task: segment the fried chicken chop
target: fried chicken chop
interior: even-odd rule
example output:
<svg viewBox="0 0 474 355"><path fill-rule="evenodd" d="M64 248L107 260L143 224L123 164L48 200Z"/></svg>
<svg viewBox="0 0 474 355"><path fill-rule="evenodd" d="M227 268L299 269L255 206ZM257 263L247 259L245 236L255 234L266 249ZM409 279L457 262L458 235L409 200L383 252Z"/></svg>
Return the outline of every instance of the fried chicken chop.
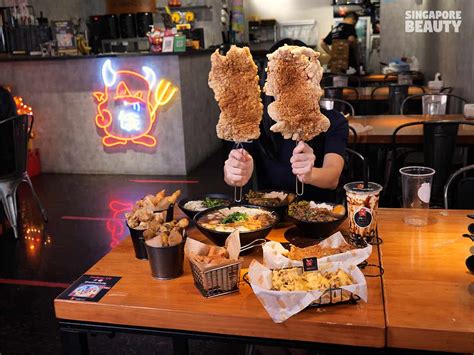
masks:
<svg viewBox="0 0 474 355"><path fill-rule="evenodd" d="M237 142L243 142L259 138L260 132L259 125L262 118L263 110L263 106L261 102L259 82L257 71L257 67L253 60L248 47L240 48L233 45L226 55L222 56L217 49L211 56L211 69L208 82L215 95L217 101L221 110L219 121L216 128L218 137L227 140Z"/></svg>
<svg viewBox="0 0 474 355"><path fill-rule="evenodd" d="M318 60L319 54L308 47L289 46L285 45L267 56L269 60L267 71L267 78L264 88L266 94L275 97L275 101L268 106L268 115L277 122L270 128L274 132L279 132L287 139L307 141L328 130L331 122L320 111L319 100L323 92L320 86L323 70Z"/></svg>

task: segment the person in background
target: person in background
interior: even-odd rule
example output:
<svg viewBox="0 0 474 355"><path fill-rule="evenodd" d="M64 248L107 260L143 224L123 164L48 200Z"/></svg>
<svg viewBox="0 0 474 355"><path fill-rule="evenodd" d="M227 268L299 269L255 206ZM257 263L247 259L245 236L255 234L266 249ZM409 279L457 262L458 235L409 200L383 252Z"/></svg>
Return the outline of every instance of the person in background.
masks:
<svg viewBox="0 0 474 355"><path fill-rule="evenodd" d="M322 49L330 55L331 55L331 49L332 41L337 39L348 40L350 45L349 50L349 66L357 70L359 68L358 64L357 55L357 38L355 26L356 26L358 19L358 15L354 12L349 12L344 18L342 22L335 26L327 36L323 39L321 41L320 45Z"/></svg>
<svg viewBox="0 0 474 355"><path fill-rule="evenodd" d="M243 149L232 149L229 154L224 166L224 181L231 186L243 186L249 183L255 170L256 186L251 187L261 190L295 191L295 176L300 182L305 184L303 198L307 200L331 202L336 202L336 190L344 164L345 151L349 133L348 122L342 114L333 110L320 110L330 121L331 125L327 132L321 134L310 141L296 144L294 140L284 139L281 134L272 132L269 128L275 123L268 114L267 107L273 101L273 97L263 95L264 112L260 128L261 132L260 138L250 143L243 143ZM285 44L289 45L306 46L303 42L291 39L285 39L278 42L270 49L270 53ZM267 73L262 69L259 75L263 85Z"/></svg>

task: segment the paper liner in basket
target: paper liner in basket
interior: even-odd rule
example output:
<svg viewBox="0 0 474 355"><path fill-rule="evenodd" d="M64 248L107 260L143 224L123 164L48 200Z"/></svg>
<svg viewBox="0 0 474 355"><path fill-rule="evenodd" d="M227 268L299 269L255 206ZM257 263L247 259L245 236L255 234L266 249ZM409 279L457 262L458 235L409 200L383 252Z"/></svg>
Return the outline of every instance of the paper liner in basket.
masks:
<svg viewBox="0 0 474 355"><path fill-rule="evenodd" d="M320 299L326 291L277 291L271 290L272 284L272 271L254 259L250 265L248 272L250 284L255 294L262 304L274 322L279 323L283 322L292 316L298 313L314 302ZM351 278L354 284L340 287L345 293L347 290L347 295L354 294L360 297L362 300L367 301L367 285L366 280L362 272L357 266L345 263L327 263L325 264L319 264L319 271L335 271L340 268L346 272Z"/></svg>
<svg viewBox="0 0 474 355"><path fill-rule="evenodd" d="M266 266L273 269L277 269L291 267L303 267L302 261L290 259L283 254L288 251L279 242L270 241L263 245L263 261ZM357 265L367 259L372 254L372 245L368 244L366 248L358 248L350 250L346 252L332 255L326 257L318 258L318 263L337 262L342 262ZM335 248L345 244L348 244L341 233L342 232L338 232L319 243L319 246Z"/></svg>
<svg viewBox="0 0 474 355"><path fill-rule="evenodd" d="M221 267L230 264L232 264L239 260L240 250L241 245L240 242L240 235L238 229L230 234L227 238L225 243L225 247L214 246L200 242L191 238L187 238L185 246L185 253L188 258L192 260L194 264L198 266L201 271L206 271ZM214 248L217 250L222 250L227 249L229 259L224 262L217 264L209 265L205 264L193 259L193 255L208 255L210 248Z"/></svg>

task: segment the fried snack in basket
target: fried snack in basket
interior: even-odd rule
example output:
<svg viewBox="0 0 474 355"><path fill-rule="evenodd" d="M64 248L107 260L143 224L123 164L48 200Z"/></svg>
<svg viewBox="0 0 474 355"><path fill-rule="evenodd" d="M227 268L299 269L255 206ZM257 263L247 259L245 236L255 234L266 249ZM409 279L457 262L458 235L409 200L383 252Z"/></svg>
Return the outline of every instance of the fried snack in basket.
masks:
<svg viewBox="0 0 474 355"><path fill-rule="evenodd" d="M263 106L261 100L258 73L258 69L253 60L252 56L248 47L240 48L233 45L226 55L221 55L217 49L211 56L211 68L208 83L213 92L221 110L219 121L216 128L218 137L225 140L236 142L245 142L250 140L257 139L260 135L260 131L259 127L263 112Z"/></svg>
<svg viewBox="0 0 474 355"><path fill-rule="evenodd" d="M354 249L353 245L348 244L344 244L338 247L333 248L331 247L324 247L318 244L304 248L300 248L293 245L290 246L290 250L286 256L292 260L301 260L305 258L314 257L320 258L332 255L343 253Z"/></svg>
<svg viewBox="0 0 474 355"><path fill-rule="evenodd" d="M178 221L174 220L170 222L166 222L162 219L157 219L151 222L148 229L143 232L143 235L148 244L155 247L160 247L173 246L179 244L183 241L183 233L185 228L189 225L189 221L185 218Z"/></svg>
<svg viewBox="0 0 474 355"><path fill-rule="evenodd" d="M175 191L172 195L166 197L166 192L163 190L154 195L149 194L136 202L131 211L125 214L128 226L131 228L143 230L149 228L150 223L164 216L157 216L156 211L165 211L170 205L175 203L181 192L180 190Z"/></svg>
<svg viewBox="0 0 474 355"><path fill-rule="evenodd" d="M320 86L323 70L318 60L319 54L308 47L290 46L286 45L267 55L269 60L267 70L267 79L263 90L267 95L274 96L275 101L268 106L268 114L276 122L270 129L274 132L280 132L285 139L292 139L296 141L308 141L323 132L327 131L330 125L330 120L320 112L319 101L323 91Z"/></svg>
<svg viewBox="0 0 474 355"><path fill-rule="evenodd" d="M319 272L321 271L304 272L299 268L292 268L288 269L272 270L272 289L279 291L308 291L315 290L324 291L330 288L336 288L353 284L353 282L348 274L344 270L339 269L332 271Z"/></svg>

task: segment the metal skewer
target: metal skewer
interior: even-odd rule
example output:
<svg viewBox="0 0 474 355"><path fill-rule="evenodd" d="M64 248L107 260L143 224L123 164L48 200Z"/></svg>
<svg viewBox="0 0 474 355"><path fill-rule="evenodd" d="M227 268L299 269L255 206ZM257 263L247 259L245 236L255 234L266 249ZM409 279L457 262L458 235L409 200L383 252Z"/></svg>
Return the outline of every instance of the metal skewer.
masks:
<svg viewBox="0 0 474 355"><path fill-rule="evenodd" d="M240 203L242 200L243 193L242 191L243 189L242 184L242 180L240 183L240 186L234 186L234 202ZM243 154L243 144L240 142L236 142L234 146L234 149L240 149L242 154Z"/></svg>
<svg viewBox="0 0 474 355"><path fill-rule="evenodd" d="M295 176L296 184L296 189L295 187L296 193L296 195L299 197L303 195L304 193L304 184L305 183L301 182L301 191L299 188L300 183L298 178L299 177ZM297 146L299 142L297 141L295 141Z"/></svg>

